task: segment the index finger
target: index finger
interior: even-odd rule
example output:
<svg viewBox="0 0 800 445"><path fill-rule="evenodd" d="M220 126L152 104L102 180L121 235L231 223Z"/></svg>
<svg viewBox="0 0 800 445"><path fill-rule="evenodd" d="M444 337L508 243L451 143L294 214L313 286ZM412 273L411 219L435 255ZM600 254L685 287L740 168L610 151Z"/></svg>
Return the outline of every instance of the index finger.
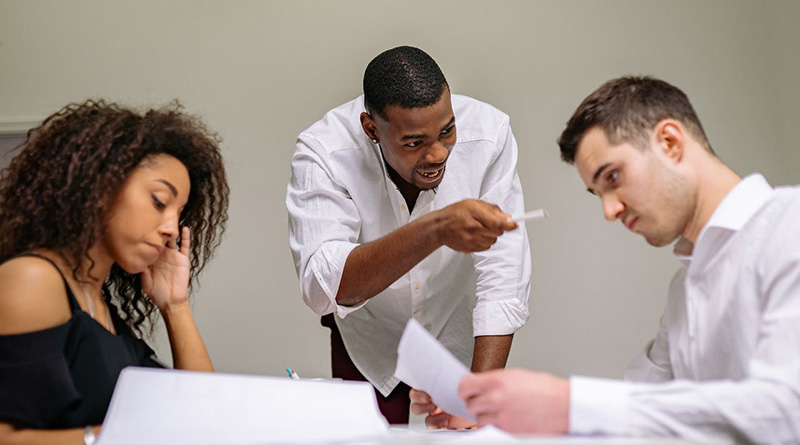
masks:
<svg viewBox="0 0 800 445"><path fill-rule="evenodd" d="M471 216L487 229L495 231L504 231L507 223L507 219L509 216L502 212L496 206L490 205L477 207Z"/></svg>
<svg viewBox="0 0 800 445"><path fill-rule="evenodd" d="M520 225L514 220L509 218L505 220L503 227L504 231L509 231L517 229Z"/></svg>
<svg viewBox="0 0 800 445"><path fill-rule="evenodd" d="M415 403L422 404L427 404L432 403L432 399L426 392L414 389L411 389L409 396L410 400Z"/></svg>

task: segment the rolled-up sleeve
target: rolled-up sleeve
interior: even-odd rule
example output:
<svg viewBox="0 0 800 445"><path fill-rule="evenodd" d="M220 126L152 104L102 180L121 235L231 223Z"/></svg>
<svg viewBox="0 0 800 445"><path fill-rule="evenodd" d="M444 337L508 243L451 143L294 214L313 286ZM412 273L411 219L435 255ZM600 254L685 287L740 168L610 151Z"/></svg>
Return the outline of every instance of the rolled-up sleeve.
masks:
<svg viewBox="0 0 800 445"><path fill-rule="evenodd" d="M289 242L299 280L300 294L306 305L319 315L337 312L340 318L364 305L348 307L336 304L336 297L346 261L351 251L356 247L361 225L358 210L345 187L334 180L335 174L331 165L320 155L321 149L318 142L309 135L301 134L297 142L297 148L292 159L292 176L287 189L286 203L289 219Z"/></svg>
<svg viewBox="0 0 800 445"><path fill-rule="evenodd" d="M523 326L529 317L528 304L531 276L531 254L525 226L522 222L519 228L501 235L493 247L485 251L473 254L476 273L476 290L477 300L473 315L474 336L511 334ZM506 118L506 122L501 127L498 135L495 155L485 174L481 189L481 200L497 205L507 214L520 214L524 212L523 195L516 167L518 153L516 141Z"/></svg>

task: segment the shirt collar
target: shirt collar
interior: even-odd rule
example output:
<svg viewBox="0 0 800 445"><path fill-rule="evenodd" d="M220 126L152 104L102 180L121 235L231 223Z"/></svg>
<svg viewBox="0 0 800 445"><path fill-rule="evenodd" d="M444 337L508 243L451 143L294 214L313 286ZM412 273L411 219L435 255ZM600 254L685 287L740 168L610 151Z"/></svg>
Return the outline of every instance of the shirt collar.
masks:
<svg viewBox="0 0 800 445"><path fill-rule="evenodd" d="M761 174L752 174L740 181L722 201L714 212L703 230L713 227L735 231L739 231L761 207L767 202L775 191Z"/></svg>
<svg viewBox="0 0 800 445"><path fill-rule="evenodd" d="M699 233L696 244L701 244L709 232L736 232L741 229L770 198L775 191L762 175L756 173L746 177L737 184L725 197L716 208L709 220ZM675 245L673 252L683 263L691 259L694 246L688 240L681 238Z"/></svg>

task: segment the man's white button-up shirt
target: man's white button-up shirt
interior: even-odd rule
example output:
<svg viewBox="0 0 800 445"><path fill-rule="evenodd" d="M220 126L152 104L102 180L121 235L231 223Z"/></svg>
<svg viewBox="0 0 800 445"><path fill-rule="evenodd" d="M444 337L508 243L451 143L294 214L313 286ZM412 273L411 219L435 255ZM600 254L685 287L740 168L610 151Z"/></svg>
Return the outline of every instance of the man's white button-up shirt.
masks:
<svg viewBox="0 0 800 445"><path fill-rule="evenodd" d="M445 247L439 248L383 291L363 304L350 307L337 305L336 296L347 257L354 248L382 237L421 216L465 199L480 199L497 205L508 214L524 213L522 190L516 170L517 146L507 115L489 105L465 96L452 95L457 133L457 141L449 157L444 177L436 190L422 190L411 214L402 195L388 175L379 147L364 134L359 117L364 108L363 96L330 111L322 119L300 134L292 161L292 177L288 186L286 202L289 215L289 239L299 279L301 297L310 308L320 315L335 313L337 324L350 357L361 373L386 396L399 383L394 376L399 340L408 318L415 317L463 362L469 366L473 354L474 336L512 334L527 321L531 266L529 245L525 225L501 236L490 250L473 254L460 253Z"/></svg>
<svg viewBox="0 0 800 445"><path fill-rule="evenodd" d="M684 239L677 243L674 252L683 265L670 283L667 304L657 336L629 368L623 381L576 377L571 378L570 432L580 434L605 434L643 436L678 436L699 440L721 437L739 442L768 443L800 443L800 188L772 189L761 175L753 175L744 179L725 197L699 235L695 245Z"/></svg>

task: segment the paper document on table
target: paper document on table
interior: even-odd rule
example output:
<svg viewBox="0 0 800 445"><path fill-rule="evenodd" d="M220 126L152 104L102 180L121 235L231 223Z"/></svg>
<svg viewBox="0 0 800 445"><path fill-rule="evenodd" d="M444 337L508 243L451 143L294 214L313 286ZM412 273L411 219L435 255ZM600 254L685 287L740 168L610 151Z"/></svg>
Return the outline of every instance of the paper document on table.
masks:
<svg viewBox="0 0 800 445"><path fill-rule="evenodd" d="M424 391L432 397L434 403L447 413L468 419L475 420L474 416L467 410L464 401L458 397L457 392L459 383L469 372L465 365L458 360L442 345L418 322L412 318L407 324L398 347L398 359L395 376L399 379L415 389Z"/></svg>
<svg viewBox="0 0 800 445"><path fill-rule="evenodd" d="M453 444L479 444L483 445L490 444L495 445L520 443L523 441L520 437L516 437L491 425L488 425L477 429L461 430L448 430L436 429L432 430L422 429L415 427L408 427L405 432L405 437L411 439L402 441L402 443L423 443L427 445L448 443ZM395 436L399 436L402 430L396 427L392 427L389 433Z"/></svg>
<svg viewBox="0 0 800 445"><path fill-rule="evenodd" d="M125 368L120 376L96 445L162 444L185 445L216 444L268 444L337 443L385 438L388 434L388 424L378 410L373 388L367 383L220 374L146 368Z"/></svg>

